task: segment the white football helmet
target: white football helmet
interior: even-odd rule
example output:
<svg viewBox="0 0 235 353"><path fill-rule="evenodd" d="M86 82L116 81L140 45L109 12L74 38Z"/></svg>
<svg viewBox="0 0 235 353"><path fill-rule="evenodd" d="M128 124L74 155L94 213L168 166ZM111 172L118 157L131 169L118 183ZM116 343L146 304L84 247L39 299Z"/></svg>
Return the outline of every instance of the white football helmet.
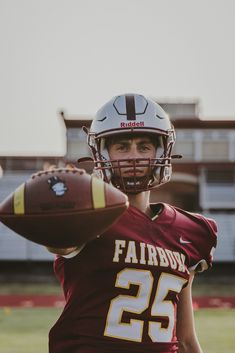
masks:
<svg viewBox="0 0 235 353"><path fill-rule="evenodd" d="M88 144L93 155L95 166L95 171L107 182L111 183L116 187L127 193L137 193L157 187L169 181L172 173L171 161L171 157L172 148L175 142L175 132L167 114L157 103L150 99L138 94L124 94L115 97L106 103L97 113L91 125L88 135ZM109 155L107 148L106 141L110 136L117 136L120 134L151 134L156 140L157 146L156 157L152 159L132 159L111 161ZM130 178L121 177L119 173L115 173L115 168L124 168L130 165L131 161L134 172L138 163L144 164L149 168L149 172L148 176L138 177L134 175ZM180 156L172 156L176 158Z"/></svg>

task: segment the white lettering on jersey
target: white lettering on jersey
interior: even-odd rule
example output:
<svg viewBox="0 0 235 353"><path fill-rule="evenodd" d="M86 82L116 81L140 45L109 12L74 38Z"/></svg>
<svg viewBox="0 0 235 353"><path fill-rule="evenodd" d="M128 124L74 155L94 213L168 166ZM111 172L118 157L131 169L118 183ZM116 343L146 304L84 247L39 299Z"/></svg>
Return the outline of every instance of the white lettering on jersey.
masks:
<svg viewBox="0 0 235 353"><path fill-rule="evenodd" d="M157 256L156 248L153 245L147 244L148 254L148 265L153 265L157 266L158 265Z"/></svg>
<svg viewBox="0 0 235 353"><path fill-rule="evenodd" d="M146 264L145 253L146 244L141 242L140 245L140 264Z"/></svg>
<svg viewBox="0 0 235 353"><path fill-rule="evenodd" d="M127 254L125 259L125 263L138 263L138 261L136 255L136 251L135 242L133 241L129 241L128 243Z"/></svg>
<svg viewBox="0 0 235 353"><path fill-rule="evenodd" d="M123 254L123 252L122 248L125 248L126 244L126 241L124 240L115 240L115 251L113 259L113 262L119 262L119 255Z"/></svg>
<svg viewBox="0 0 235 353"><path fill-rule="evenodd" d="M116 239L114 251L113 262L120 263L120 262L138 264L144 265L148 264L150 266L169 267L174 270L177 270L181 272L188 272L188 271L185 265L185 255L176 251L172 251L168 249L164 249L161 247L156 247L150 244L139 242Z"/></svg>
<svg viewBox="0 0 235 353"><path fill-rule="evenodd" d="M167 267L169 266L169 262L166 254L163 248L157 247L157 249L160 259L160 266L163 267Z"/></svg>

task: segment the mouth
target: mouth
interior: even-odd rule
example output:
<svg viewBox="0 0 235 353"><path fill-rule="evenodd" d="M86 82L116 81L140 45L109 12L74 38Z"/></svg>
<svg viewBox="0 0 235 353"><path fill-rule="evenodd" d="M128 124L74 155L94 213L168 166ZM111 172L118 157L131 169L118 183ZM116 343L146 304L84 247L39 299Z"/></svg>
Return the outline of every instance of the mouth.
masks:
<svg viewBox="0 0 235 353"><path fill-rule="evenodd" d="M134 169L131 169L123 171L123 177L140 177L145 175L143 174L145 174L143 170L138 169L132 170Z"/></svg>

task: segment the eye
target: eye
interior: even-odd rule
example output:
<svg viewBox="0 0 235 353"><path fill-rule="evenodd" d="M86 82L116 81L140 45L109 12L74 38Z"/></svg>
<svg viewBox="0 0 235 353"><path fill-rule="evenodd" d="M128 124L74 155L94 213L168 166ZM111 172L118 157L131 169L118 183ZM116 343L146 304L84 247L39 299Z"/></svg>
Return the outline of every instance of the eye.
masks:
<svg viewBox="0 0 235 353"><path fill-rule="evenodd" d="M127 151L128 147L128 145L126 144L120 144L116 145L116 150L119 151Z"/></svg>
<svg viewBox="0 0 235 353"><path fill-rule="evenodd" d="M140 146L140 150L143 151L148 151L152 150L151 146L147 144L144 144Z"/></svg>

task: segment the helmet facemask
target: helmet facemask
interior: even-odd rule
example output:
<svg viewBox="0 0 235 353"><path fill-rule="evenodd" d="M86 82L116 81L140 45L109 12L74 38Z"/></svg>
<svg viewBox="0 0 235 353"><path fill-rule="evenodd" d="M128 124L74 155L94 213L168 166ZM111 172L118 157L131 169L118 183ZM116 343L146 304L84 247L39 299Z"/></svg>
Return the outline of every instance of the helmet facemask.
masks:
<svg viewBox="0 0 235 353"><path fill-rule="evenodd" d="M111 160L109 154L107 145L107 141L111 136L98 138L91 134L89 134L88 143L93 154L95 167L94 170L104 181L111 183L117 188L126 193L131 193L135 194L144 191L157 187L170 180L172 170L171 163L171 152L175 140L174 131L170 131L168 136L157 134L154 136L157 141L156 152L155 158L134 158ZM131 170L133 174L129 177L122 176L122 170L127 168ZM144 176L138 176L138 167L147 168L147 170ZM114 134L115 137L122 135L120 134ZM133 137L135 137L135 130L133 133ZM143 131L140 135L144 135Z"/></svg>
<svg viewBox="0 0 235 353"><path fill-rule="evenodd" d="M171 165L171 158L175 158L180 156L171 156L172 150L175 140L175 132L167 114L157 103L150 99L138 94L125 94L114 97L103 106L98 111L91 125L90 131L88 134L88 144L93 155L95 167L94 171L107 182L127 193L137 193L157 187L169 181L170 179L172 170ZM109 138L122 136L127 133L132 139L136 134L147 135L151 135L154 143L160 142L156 149L156 155L149 159L140 158L124 160L111 160L109 154L107 146L107 142ZM140 178L141 173L138 174L138 166L144 164L148 171L146 176ZM128 168L132 168L131 177L122 177L121 172L122 168Z"/></svg>

